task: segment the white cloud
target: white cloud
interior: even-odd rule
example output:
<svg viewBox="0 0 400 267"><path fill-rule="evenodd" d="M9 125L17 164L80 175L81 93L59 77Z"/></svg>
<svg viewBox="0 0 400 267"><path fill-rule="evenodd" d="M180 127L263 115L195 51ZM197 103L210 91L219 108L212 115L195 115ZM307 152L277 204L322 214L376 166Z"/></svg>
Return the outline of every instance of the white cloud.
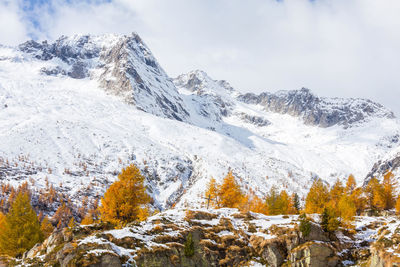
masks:
<svg viewBox="0 0 400 267"><path fill-rule="evenodd" d="M90 4L80 1L69 4L60 0L52 2L53 12L46 12L45 8L36 11L42 28L36 35L53 39L62 34L115 32L122 33L138 32L149 46L171 77L193 69L205 69L213 78L229 80L238 90L259 92L265 90L274 91L280 89L295 89L304 86L308 87L318 94L327 96L362 97L380 101L400 114L396 99L400 99L400 80L397 73L400 68L400 17L397 12L400 8L400 0L287 0L278 2L274 0L252 0L248 1L236 0L168 0L115 0L111 3Z"/></svg>
<svg viewBox="0 0 400 267"><path fill-rule="evenodd" d="M0 0L0 43L6 45L11 45L22 42L27 39L26 22L22 19L20 10L18 4L14 1Z"/></svg>

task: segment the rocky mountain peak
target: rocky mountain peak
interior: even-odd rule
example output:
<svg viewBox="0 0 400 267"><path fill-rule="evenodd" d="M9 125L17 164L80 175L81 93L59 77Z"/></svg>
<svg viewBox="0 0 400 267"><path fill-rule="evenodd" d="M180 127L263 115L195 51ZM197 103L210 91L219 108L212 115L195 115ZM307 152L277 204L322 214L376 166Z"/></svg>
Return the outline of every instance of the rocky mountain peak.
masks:
<svg viewBox="0 0 400 267"><path fill-rule="evenodd" d="M216 93L218 94L225 93L221 90L225 90L228 92L233 92L234 90L232 86L228 82L224 80L215 80L209 77L207 73L201 70L196 70L180 75L174 79L175 86L182 87L190 91L200 95L207 93Z"/></svg>
<svg viewBox="0 0 400 267"><path fill-rule="evenodd" d="M306 125L312 125L322 127L330 127L336 125L343 125L345 128L373 117L394 119L395 117L393 113L381 105L370 100L356 98L329 98L319 97L315 95L307 88L303 88L299 90L281 91L274 93L265 92L258 95L251 93L241 95L237 98L246 103L262 105L266 110L282 114L286 114L297 117L302 117Z"/></svg>
<svg viewBox="0 0 400 267"><path fill-rule="evenodd" d="M187 112L177 90L172 82L140 37L135 32L130 35L117 35L113 34L95 35L76 35L71 37L63 36L52 43L45 41L41 43L32 40L24 43L18 47L20 51L31 55L34 60L48 61L50 63L41 69L41 74L54 76L61 75L67 75L72 78L77 79L89 78L98 80L100 84L107 92L122 97L127 103L135 105L139 109L159 116L166 117L182 121L186 120L188 116Z"/></svg>

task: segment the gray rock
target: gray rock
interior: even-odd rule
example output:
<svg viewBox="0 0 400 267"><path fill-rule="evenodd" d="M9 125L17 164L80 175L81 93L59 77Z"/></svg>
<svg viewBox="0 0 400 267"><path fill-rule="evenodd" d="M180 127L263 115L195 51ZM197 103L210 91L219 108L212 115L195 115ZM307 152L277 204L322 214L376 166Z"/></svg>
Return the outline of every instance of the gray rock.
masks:
<svg viewBox="0 0 400 267"><path fill-rule="evenodd" d="M289 255L290 262L292 267L330 267L339 266L339 258L336 256L334 248L330 245L326 243L310 241L292 250Z"/></svg>
<svg viewBox="0 0 400 267"><path fill-rule="evenodd" d="M363 99L352 99L324 98L318 97L313 94L305 87L300 90L286 91L281 91L274 94L265 92L258 95L252 93L248 93L237 97L242 102L262 105L266 110L278 113L292 115L290 116L301 117L306 124L322 127L330 127L336 125L341 125L345 127L349 127L355 123L363 121L372 116L379 117L394 118L393 112L387 110L381 105L372 101Z"/></svg>

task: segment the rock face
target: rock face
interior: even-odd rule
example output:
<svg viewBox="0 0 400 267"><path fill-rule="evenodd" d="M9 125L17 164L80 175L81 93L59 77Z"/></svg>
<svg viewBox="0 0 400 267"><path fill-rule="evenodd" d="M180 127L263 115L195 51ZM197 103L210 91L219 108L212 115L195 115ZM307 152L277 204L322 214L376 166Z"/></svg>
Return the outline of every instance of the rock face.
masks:
<svg viewBox="0 0 400 267"><path fill-rule="evenodd" d="M342 125L348 127L355 123L363 121L367 119L371 116L378 117L394 118L394 114L386 109L381 105L368 100L360 99L350 99L328 98L317 97L311 93L309 89L303 88L301 90L285 91L281 91L277 93L262 93L259 95L249 93L239 96L238 99L246 103L257 104L263 106L266 110L274 112L302 118L305 124L323 127L330 127L336 125Z"/></svg>
<svg viewBox="0 0 400 267"><path fill-rule="evenodd" d="M22 266L88 266L187 267L196 266L201 267L216 266L252 266L256 263L266 266L303 267L368 266L379 267L400 266L400 224L394 216L380 217L366 217L358 216L355 229L345 230L329 234L323 231L318 223L311 222L309 234L305 237L299 229L298 215L280 216L267 216L255 213L244 213L237 210L224 208L216 210L169 210L153 216L142 222L134 222L121 229L116 229L110 224L96 224L63 229L55 232L41 244L38 244L24 254L24 258L18 262ZM12 262L13 259L1 258L0 262Z"/></svg>
<svg viewBox="0 0 400 267"><path fill-rule="evenodd" d="M338 266L339 258L336 254L335 249L331 245L324 243L310 241L296 248L291 251L289 256L291 264L291 266L296 267L308 266L311 267L325 267L323 266L331 267Z"/></svg>
<svg viewBox="0 0 400 267"><path fill-rule="evenodd" d="M50 45L47 41L40 43L33 41L25 42L19 46L19 50L28 54L37 59L47 61L54 59L59 59L63 62L51 68L41 68L41 73L48 75L66 75L75 79L82 79L90 77L99 80L101 86L109 93L123 97L126 102L135 105L137 108L156 115L183 121L187 119L189 115L174 85L171 80L157 62L147 47L136 33L129 36L105 35L100 36L86 35L79 35L72 37L63 36Z"/></svg>
<svg viewBox="0 0 400 267"><path fill-rule="evenodd" d="M161 116L161 115L181 121L186 120L189 114L184 107L183 102L178 93L174 85L162 68L159 65L147 47L143 42L138 35L134 34L129 37L121 38L116 44L101 55L100 60L105 63L100 79L101 85L108 91L114 94L123 96L128 103L132 103L140 109L153 114Z"/></svg>
<svg viewBox="0 0 400 267"><path fill-rule="evenodd" d="M367 175L365 180L364 181L364 185L367 185L371 178L376 177L381 177L388 171L390 171L394 173L398 172L398 171L400 167L400 153L393 157L394 158L384 160L380 160L374 164L371 170Z"/></svg>
<svg viewBox="0 0 400 267"><path fill-rule="evenodd" d="M304 237L298 229L296 216L284 218L280 216L268 216L252 213L241 213L234 209L224 209L220 210L205 210L171 211L158 214L141 223L135 223L123 229L114 230L108 225L96 225L82 226L55 232L42 244L37 245L25 254L23 263L36 265L45 264L53 264L61 266L117 266L128 265L142 267L174 267L178 266L187 267L196 266L201 267L216 266L246 266L252 262L258 262L272 267L285 266L301 267L341 266L340 262L345 259L339 255L340 242L331 239L323 232L318 224L312 224L309 235Z"/></svg>
<svg viewBox="0 0 400 267"><path fill-rule="evenodd" d="M234 105L232 96L235 92L228 82L221 80L212 80L204 71L196 70L179 76L173 80L176 87L184 89L190 92L191 94L187 96L190 103L189 105L197 105L196 109L198 114L203 117L208 119L210 121L221 122L222 118L230 115Z"/></svg>

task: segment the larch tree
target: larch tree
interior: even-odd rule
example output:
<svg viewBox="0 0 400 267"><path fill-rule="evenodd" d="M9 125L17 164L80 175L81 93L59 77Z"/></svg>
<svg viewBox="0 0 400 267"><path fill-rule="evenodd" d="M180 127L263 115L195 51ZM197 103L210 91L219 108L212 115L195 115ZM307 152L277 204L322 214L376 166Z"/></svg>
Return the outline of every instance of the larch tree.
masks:
<svg viewBox="0 0 400 267"><path fill-rule="evenodd" d="M41 231L39 222L37 216L30 203L30 199L28 193L19 192L12 203L9 211L5 218L3 229L0 233L0 251L12 257L19 257L27 250L33 247L37 243L43 240L43 236Z"/></svg>
<svg viewBox="0 0 400 267"><path fill-rule="evenodd" d="M205 197L209 203L212 207L217 208L219 207L219 202L218 198L219 194L218 185L216 182L215 178L211 178L208 184L207 185L207 189L205 193Z"/></svg>
<svg viewBox="0 0 400 267"><path fill-rule="evenodd" d="M370 209L375 210L379 208L384 205L380 196L382 195L383 189L381 185L378 180L374 177L370 179L370 180L365 188L366 199L367 203L367 207Z"/></svg>
<svg viewBox="0 0 400 267"><path fill-rule="evenodd" d="M262 199L255 195L253 195L250 197L249 206L249 210L253 212L260 213L267 215L268 215L267 208L265 203Z"/></svg>
<svg viewBox="0 0 400 267"><path fill-rule="evenodd" d="M329 206L333 213L334 211L336 215L339 216L339 212L340 213L338 209L340 200L341 200L345 192L345 189L342 184L340 180L336 180L335 184L334 184L329 193Z"/></svg>
<svg viewBox="0 0 400 267"><path fill-rule="evenodd" d="M357 208L350 195L344 194L341 198L338 204L338 210L341 218L346 222L348 222L353 221L355 214L356 216Z"/></svg>
<svg viewBox="0 0 400 267"><path fill-rule="evenodd" d="M144 220L148 215L148 204L151 200L150 196L146 193L146 189L144 183L145 178L141 175L140 171L133 163L131 165L122 170L122 171L118 176L118 180L111 185L105 193L103 198L101 200L101 205L99 209L101 214L101 219L104 221L116 224L125 224L137 220Z"/></svg>
<svg viewBox="0 0 400 267"><path fill-rule="evenodd" d="M348 178L346 183L346 187L345 189L347 194L352 194L352 193L356 187L356 183L355 178L351 173Z"/></svg>
<svg viewBox="0 0 400 267"><path fill-rule="evenodd" d="M329 192L328 188L323 182L321 179L316 179L313 183L306 197L305 210L306 213L319 213L321 214L326 206L329 200Z"/></svg>
<svg viewBox="0 0 400 267"><path fill-rule="evenodd" d="M40 227L41 230L43 234L44 238L46 238L51 235L54 230L54 226L51 223L47 216L45 216L42 221Z"/></svg>
<svg viewBox="0 0 400 267"><path fill-rule="evenodd" d="M62 228L67 227L70 220L73 216L71 209L68 207L64 201L63 200L60 206L59 206L57 210L53 216L53 220L56 222L57 226L58 229Z"/></svg>
<svg viewBox="0 0 400 267"><path fill-rule="evenodd" d="M221 207L236 208L240 208L243 204L245 197L235 179L232 173L232 171L229 171L228 173L223 180L223 181L218 191L218 196L219 202Z"/></svg>
<svg viewBox="0 0 400 267"><path fill-rule="evenodd" d="M396 214L399 215L400 213L400 194L397 199L395 207L396 211Z"/></svg>
<svg viewBox="0 0 400 267"><path fill-rule="evenodd" d="M394 195L395 191L396 184L394 181L394 174L389 171L385 173L382 184L383 188L384 208L385 210L391 209L395 207L396 200Z"/></svg>

